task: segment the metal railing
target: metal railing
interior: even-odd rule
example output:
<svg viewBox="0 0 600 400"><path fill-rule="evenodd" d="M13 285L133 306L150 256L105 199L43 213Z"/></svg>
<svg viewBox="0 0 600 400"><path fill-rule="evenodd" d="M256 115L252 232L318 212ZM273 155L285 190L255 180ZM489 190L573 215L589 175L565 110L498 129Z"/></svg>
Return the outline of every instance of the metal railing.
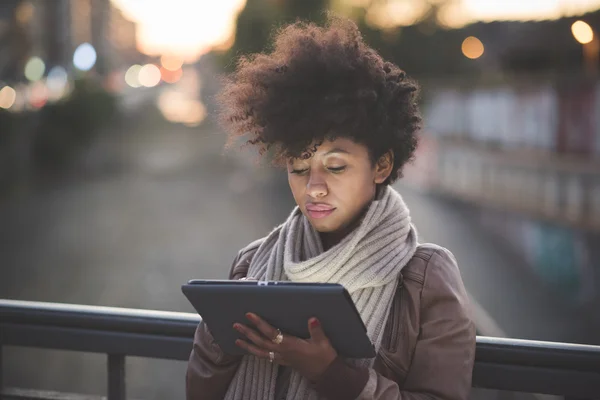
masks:
<svg viewBox="0 0 600 400"><path fill-rule="evenodd" d="M133 356L186 361L189 356L195 329L200 320L197 314L145 310L7 300L0 300L0 366L3 346L21 346L107 354L108 381L107 400L125 400L125 356ZM484 337L478 337L475 366L473 373L473 387L533 393L558 395L580 399L600 398L600 346L595 346ZM2 389L2 371L0 367L0 393Z"/></svg>

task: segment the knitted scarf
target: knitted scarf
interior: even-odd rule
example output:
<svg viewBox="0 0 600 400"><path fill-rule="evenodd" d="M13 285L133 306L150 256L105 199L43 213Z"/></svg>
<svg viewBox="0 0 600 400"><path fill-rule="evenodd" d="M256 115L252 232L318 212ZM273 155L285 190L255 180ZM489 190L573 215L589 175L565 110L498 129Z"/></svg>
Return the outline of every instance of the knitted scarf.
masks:
<svg viewBox="0 0 600 400"><path fill-rule="evenodd" d="M369 337L378 351L380 346L400 272L414 254L417 244L417 233L411 222L409 211L402 198L394 189L384 186L369 206L358 227L335 246L325 252L319 236L297 206L286 221L271 232L257 250L249 267L248 275L260 280L336 283L343 285L349 292L365 324ZM248 354L243 358L226 394L225 400L274 400L276 380L278 371L277 364ZM319 399L319 395L311 388L307 380L294 370L290 378L287 399ZM374 360L351 360L358 365L371 366Z"/></svg>

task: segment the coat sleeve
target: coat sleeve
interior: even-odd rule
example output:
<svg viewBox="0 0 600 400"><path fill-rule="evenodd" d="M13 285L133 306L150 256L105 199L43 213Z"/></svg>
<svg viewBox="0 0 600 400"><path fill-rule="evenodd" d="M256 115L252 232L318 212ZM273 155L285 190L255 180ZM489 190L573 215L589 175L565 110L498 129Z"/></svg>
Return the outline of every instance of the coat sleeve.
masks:
<svg viewBox="0 0 600 400"><path fill-rule="evenodd" d="M475 327L470 317L469 302L454 256L446 249L438 249L432 256L427 265L421 301L421 313L420 334L415 349L413 360L401 389L397 383L382 376L373 369L356 369L346 364L334 363L317 384L318 390L330 399L359 400L467 400L470 392L472 373L474 363L476 336ZM329 384L335 382L346 382L342 392L339 385ZM355 386L352 391L349 386ZM359 383L353 385L348 382Z"/></svg>
<svg viewBox="0 0 600 400"><path fill-rule="evenodd" d="M201 321L196 330L193 343L193 346L188 363L186 375L186 400L219 400L223 399L230 383L234 376L242 356L232 356L224 353L214 339L205 323ZM239 275L240 258L244 257L244 253L240 251L234 261L229 274L229 279L234 279L234 274Z"/></svg>

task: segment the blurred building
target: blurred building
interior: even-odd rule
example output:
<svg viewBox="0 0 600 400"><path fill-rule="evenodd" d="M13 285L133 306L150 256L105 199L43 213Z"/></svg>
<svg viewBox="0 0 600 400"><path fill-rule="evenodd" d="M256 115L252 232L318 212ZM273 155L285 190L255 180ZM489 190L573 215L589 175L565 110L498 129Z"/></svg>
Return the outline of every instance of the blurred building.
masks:
<svg viewBox="0 0 600 400"><path fill-rule="evenodd" d="M540 32L530 31L531 38L493 53L497 62L511 60L515 72L464 80L454 79L422 80L425 90L424 119L426 124L416 164L406 175L415 184L468 206L471 218L478 220L525 260L530 271L564 298L587 309L598 310L600 302L600 79L575 62L582 59L574 56L566 60L573 46L569 42L554 49L548 45L541 46L526 59L514 55L530 47L534 50L536 41L544 41L543 28ZM559 66L559 73L543 74L538 69ZM565 24L564 36L569 38L569 25ZM544 59L556 58L556 62L543 63ZM596 311L593 316L600 322L600 315Z"/></svg>
<svg viewBox="0 0 600 400"><path fill-rule="evenodd" d="M70 38L70 23L69 0L39 1L34 2L30 1L22 1L19 6L17 12L27 16L26 19L21 17L21 22L28 25L32 43L31 55L41 57L48 69L54 66L68 66L72 57Z"/></svg>
<svg viewBox="0 0 600 400"><path fill-rule="evenodd" d="M130 65L134 63L139 62L142 57L137 49L136 30L136 24L124 16L121 10L113 5L110 9L108 40L111 44L112 58L117 65Z"/></svg>
<svg viewBox="0 0 600 400"><path fill-rule="evenodd" d="M121 11L108 0L68 0L70 4L71 20L71 41L74 47L84 43L89 43L93 45L97 53L98 58L96 69L100 75L106 75L113 69L129 65L139 59L140 55L137 49L136 34L136 24L124 17Z"/></svg>
<svg viewBox="0 0 600 400"><path fill-rule="evenodd" d="M23 68L28 59L33 56L40 57L44 62L47 72L51 67L59 65L72 72L73 54L76 48L83 43L91 43L97 54L95 70L101 76L107 76L113 69L127 66L141 57L136 46L136 26L134 22L126 19L118 8L109 0L1 0L0 5L0 80L11 81L23 80Z"/></svg>
<svg viewBox="0 0 600 400"><path fill-rule="evenodd" d="M23 71L25 59L30 49L29 47L30 43L26 30L23 25L19 20L18 8L21 0L3 0L0 4L0 82L10 80Z"/></svg>

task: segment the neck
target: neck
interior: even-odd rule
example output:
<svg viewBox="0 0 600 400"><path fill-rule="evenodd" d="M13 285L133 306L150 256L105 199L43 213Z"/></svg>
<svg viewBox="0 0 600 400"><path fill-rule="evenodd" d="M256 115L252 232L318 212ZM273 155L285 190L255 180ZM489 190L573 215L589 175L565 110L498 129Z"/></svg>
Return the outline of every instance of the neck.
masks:
<svg viewBox="0 0 600 400"><path fill-rule="evenodd" d="M323 250L326 251L338 244L340 242L359 225L355 222L348 226L337 231L331 232L320 232L319 235L323 246Z"/></svg>
<svg viewBox="0 0 600 400"><path fill-rule="evenodd" d="M335 231L331 232L318 232L323 246L323 250L326 251L333 247L339 243L349 234L357 228L360 224L363 218L371 203L370 201L364 208L360 214L349 224Z"/></svg>

